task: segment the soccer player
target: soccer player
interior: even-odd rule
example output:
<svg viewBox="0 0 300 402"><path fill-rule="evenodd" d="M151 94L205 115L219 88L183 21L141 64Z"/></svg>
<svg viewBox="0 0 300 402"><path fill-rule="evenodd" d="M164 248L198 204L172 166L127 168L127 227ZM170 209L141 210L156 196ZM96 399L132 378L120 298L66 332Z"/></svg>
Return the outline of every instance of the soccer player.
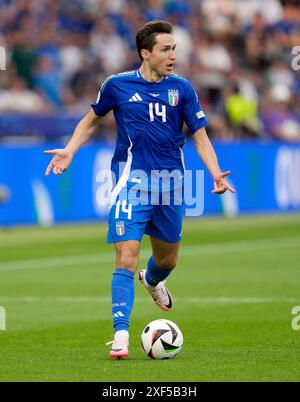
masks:
<svg viewBox="0 0 300 402"><path fill-rule="evenodd" d="M172 25L165 21L153 21L148 23L137 32L136 39L137 51L142 62L139 69L110 76L102 85L96 101L83 119L78 124L66 148L44 151L54 156L46 171L47 176L52 169L55 174L61 174L69 167L74 155L79 149L92 135L100 119L113 109L118 131L116 147L111 164L111 168L116 180L111 196L109 218L108 243L114 243L116 254L116 268L113 274L111 289L114 334L110 354L113 359L126 358L128 354L129 338L129 322L134 299L134 275L137 269L141 238L146 234L150 235L153 253L148 262L146 270L140 270L139 279L162 310L169 311L172 307L172 298L164 282L176 266L182 227L182 203L170 202L169 206L157 201L135 203L124 189L130 190L136 185L144 195L150 188L150 193L159 195L160 187L153 189L149 184L148 179L153 172L168 171L178 171L182 174L176 176L174 188L182 186L182 179L184 171L182 150L185 140L182 130L184 121L192 133L198 154L210 172L214 182L213 194L221 194L228 190L235 191L226 181L229 171L221 172L216 155L205 130L207 120L192 85L185 79L173 74L176 59L175 52L176 45L172 32ZM136 171L141 171L146 174L138 175Z"/></svg>

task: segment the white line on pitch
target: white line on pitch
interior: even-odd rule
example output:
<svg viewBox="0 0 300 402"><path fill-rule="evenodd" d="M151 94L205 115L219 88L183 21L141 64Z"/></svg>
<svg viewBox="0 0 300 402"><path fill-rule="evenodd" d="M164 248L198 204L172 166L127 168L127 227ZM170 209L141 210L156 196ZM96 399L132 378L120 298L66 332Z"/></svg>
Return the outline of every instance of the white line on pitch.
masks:
<svg viewBox="0 0 300 402"><path fill-rule="evenodd" d="M300 298L292 297L233 297L222 296L218 297L176 297L174 302L203 304L258 304L281 303L300 303ZM0 303L41 303L45 302L50 303L110 303L111 301L110 297L104 297L72 296L39 297L35 296L22 296L18 297L0 296ZM136 297L134 301L144 303L153 302L150 297Z"/></svg>
<svg viewBox="0 0 300 402"><path fill-rule="evenodd" d="M195 256L199 256L203 254L232 253L264 250L276 248L293 247L300 247L300 237L290 237L287 238L239 241L222 243L217 243L201 245L192 245L182 246L180 250L180 255L184 257ZM75 266L89 264L114 263L115 256L114 253L100 253L98 254L90 254L74 256L65 256L26 260L4 262L0 263L0 271L7 271L33 269L39 269L41 268ZM151 253L151 249L143 249L140 255L143 260L149 257Z"/></svg>

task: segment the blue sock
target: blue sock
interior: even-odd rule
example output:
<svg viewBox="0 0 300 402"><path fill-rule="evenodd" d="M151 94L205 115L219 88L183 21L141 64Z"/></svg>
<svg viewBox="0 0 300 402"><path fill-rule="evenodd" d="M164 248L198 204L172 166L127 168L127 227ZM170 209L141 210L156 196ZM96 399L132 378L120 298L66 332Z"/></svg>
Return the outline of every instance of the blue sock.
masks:
<svg viewBox="0 0 300 402"><path fill-rule="evenodd" d="M125 269L117 268L113 274L112 282L111 287L112 309L113 319L113 324L115 332L121 330L129 330L129 324L130 316L134 301L134 273L129 271Z"/></svg>
<svg viewBox="0 0 300 402"><path fill-rule="evenodd" d="M153 256L151 256L148 262L146 273L145 275L146 281L150 286L155 286L160 282L167 278L170 274L172 272L173 268L165 269L166 268L161 268L157 266Z"/></svg>

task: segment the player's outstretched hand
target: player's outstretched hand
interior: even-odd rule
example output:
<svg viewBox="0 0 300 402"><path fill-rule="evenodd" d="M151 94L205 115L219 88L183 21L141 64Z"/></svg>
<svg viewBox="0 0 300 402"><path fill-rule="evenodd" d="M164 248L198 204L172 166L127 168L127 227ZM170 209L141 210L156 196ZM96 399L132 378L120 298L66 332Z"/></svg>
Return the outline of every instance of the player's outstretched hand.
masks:
<svg viewBox="0 0 300 402"><path fill-rule="evenodd" d="M51 161L46 170L45 175L48 176L52 169L54 174L59 175L66 171L69 166L72 162L73 156L72 152L68 151L65 149L55 149L53 150L45 150L44 153L47 154L54 155Z"/></svg>
<svg viewBox="0 0 300 402"><path fill-rule="evenodd" d="M236 192L235 189L226 182L225 177L229 176L231 172L229 171L225 171L227 172L222 172L214 177L214 189L212 192L212 193L217 194L222 194L226 192L228 190L234 193Z"/></svg>

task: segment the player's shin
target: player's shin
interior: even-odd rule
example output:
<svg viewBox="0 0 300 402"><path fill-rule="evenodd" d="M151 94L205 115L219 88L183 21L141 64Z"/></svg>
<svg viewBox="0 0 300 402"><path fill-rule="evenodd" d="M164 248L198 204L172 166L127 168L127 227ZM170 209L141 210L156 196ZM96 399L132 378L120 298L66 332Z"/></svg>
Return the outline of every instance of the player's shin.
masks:
<svg viewBox="0 0 300 402"><path fill-rule="evenodd" d="M129 327L129 322L132 309L134 301L134 273L129 271L125 269L117 268L113 275L111 290L112 304L112 310L114 331L116 332L122 330L128 331Z"/></svg>

